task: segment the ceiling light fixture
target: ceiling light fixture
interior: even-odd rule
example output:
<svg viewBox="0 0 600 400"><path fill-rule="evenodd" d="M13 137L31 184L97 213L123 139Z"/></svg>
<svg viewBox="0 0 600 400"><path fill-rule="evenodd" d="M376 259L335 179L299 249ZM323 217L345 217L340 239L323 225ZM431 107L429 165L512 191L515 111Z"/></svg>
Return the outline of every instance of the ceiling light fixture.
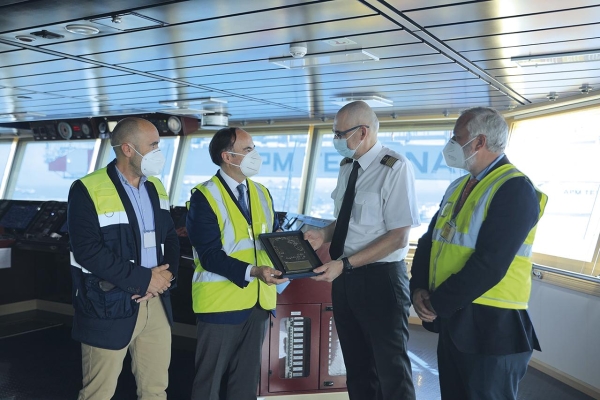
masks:
<svg viewBox="0 0 600 400"><path fill-rule="evenodd" d="M571 52L524 56L511 57L511 61L517 63L520 67L534 66L581 62L592 61L600 61L600 49Z"/></svg>
<svg viewBox="0 0 600 400"><path fill-rule="evenodd" d="M393 100L387 99L380 96L370 95L368 96L343 96L333 101L333 103L339 106L343 106L352 102L357 101L363 101L373 108L388 107L393 107Z"/></svg>
<svg viewBox="0 0 600 400"><path fill-rule="evenodd" d="M371 61L378 61L380 58L362 49L357 49L355 50L348 50L331 52L311 55L306 55L301 58L295 58L291 56L283 57L269 58L269 62L278 66L288 69L307 68L334 65L356 63L361 63Z"/></svg>
<svg viewBox="0 0 600 400"><path fill-rule="evenodd" d="M546 96L550 102L556 101L559 96L558 95L556 92L551 92Z"/></svg>
<svg viewBox="0 0 600 400"><path fill-rule="evenodd" d="M101 31L99 29L92 26L80 24L71 24L65 26L65 30L66 30L71 33L80 35L84 35L88 36L97 34Z"/></svg>

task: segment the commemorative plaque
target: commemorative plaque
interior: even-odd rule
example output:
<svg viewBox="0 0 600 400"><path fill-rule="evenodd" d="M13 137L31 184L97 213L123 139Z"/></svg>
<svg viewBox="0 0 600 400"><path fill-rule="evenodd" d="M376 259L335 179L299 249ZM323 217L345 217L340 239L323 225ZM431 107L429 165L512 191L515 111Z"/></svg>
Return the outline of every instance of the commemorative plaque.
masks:
<svg viewBox="0 0 600 400"><path fill-rule="evenodd" d="M304 233L300 231L289 231L287 232L280 232L260 234L259 239L277 270L283 272L283 276L292 279L318 275L311 270L322 265L322 263L308 241L304 240Z"/></svg>

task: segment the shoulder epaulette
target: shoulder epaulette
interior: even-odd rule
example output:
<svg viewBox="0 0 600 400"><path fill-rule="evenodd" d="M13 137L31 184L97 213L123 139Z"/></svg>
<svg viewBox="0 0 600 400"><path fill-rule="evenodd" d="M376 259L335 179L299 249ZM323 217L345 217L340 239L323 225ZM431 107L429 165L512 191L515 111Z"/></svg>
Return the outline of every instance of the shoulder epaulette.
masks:
<svg viewBox="0 0 600 400"><path fill-rule="evenodd" d="M398 158L394 157L390 155L386 155L381 159L380 163L386 166L391 167L398 161Z"/></svg>
<svg viewBox="0 0 600 400"><path fill-rule="evenodd" d="M341 163L340 161L340 166L342 166L349 163L352 163L354 160L351 158L345 157L347 158L342 159Z"/></svg>

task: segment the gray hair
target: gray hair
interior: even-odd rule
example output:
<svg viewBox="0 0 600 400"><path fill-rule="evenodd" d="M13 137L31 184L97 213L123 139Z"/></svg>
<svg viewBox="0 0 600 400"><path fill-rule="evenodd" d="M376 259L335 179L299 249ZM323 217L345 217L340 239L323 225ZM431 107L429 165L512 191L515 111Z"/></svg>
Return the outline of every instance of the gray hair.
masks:
<svg viewBox="0 0 600 400"><path fill-rule="evenodd" d="M483 135L487 137L487 142L486 146L489 151L495 153L502 153L506 147L508 140L508 126L503 116L495 109L487 107L475 107L467 109L462 112L460 117L466 116L471 116L471 119L467 122L466 127L469 133L469 139L472 139L479 135Z"/></svg>

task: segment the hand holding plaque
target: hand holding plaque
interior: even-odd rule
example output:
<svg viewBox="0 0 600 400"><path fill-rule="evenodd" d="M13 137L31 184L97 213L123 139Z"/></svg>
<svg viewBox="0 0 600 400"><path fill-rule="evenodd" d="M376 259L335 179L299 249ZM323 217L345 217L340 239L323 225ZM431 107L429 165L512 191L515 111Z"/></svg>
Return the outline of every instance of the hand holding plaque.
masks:
<svg viewBox="0 0 600 400"><path fill-rule="evenodd" d="M304 234L300 231L290 231L288 232L280 232L260 234L259 238L276 269L282 272L284 277L291 279L315 276L313 269L323 265L308 241L304 240Z"/></svg>

